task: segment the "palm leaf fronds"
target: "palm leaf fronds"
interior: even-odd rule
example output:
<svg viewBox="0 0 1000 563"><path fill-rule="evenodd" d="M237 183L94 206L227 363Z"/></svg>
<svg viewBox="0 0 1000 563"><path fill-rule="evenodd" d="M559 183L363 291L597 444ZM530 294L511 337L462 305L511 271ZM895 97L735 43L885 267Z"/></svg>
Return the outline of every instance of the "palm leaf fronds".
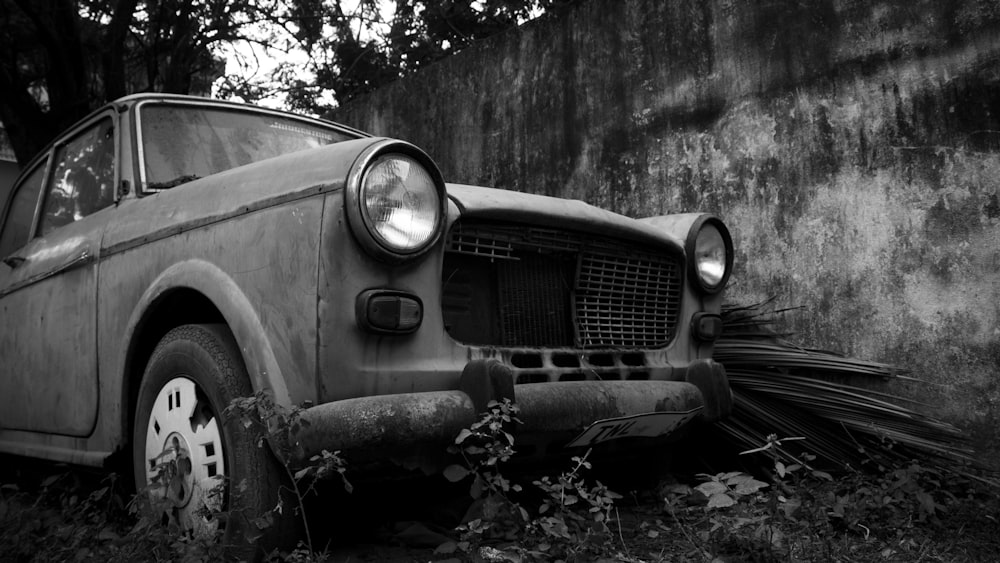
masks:
<svg viewBox="0 0 1000 563"><path fill-rule="evenodd" d="M878 389L908 372L895 366L847 357L832 352L798 347L784 340L788 335L774 332L775 316L789 310L768 311L767 302L756 305L724 308L724 335L716 344L714 358L726 366L735 400L733 416L717 425L731 441L744 450L756 449L768 441L769 436L807 438L794 446L817 456L826 466L857 469L873 460L881 464L917 461L931 467L952 471L975 462L969 439L955 426L900 405L916 403ZM782 445L776 449L779 456L789 461L800 460L790 445Z"/></svg>

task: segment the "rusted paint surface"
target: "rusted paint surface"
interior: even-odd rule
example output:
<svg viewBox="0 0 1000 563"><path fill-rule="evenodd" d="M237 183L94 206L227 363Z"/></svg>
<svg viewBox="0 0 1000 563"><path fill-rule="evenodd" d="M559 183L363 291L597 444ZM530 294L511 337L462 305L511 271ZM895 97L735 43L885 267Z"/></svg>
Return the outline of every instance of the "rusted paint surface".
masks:
<svg viewBox="0 0 1000 563"><path fill-rule="evenodd" d="M439 162L446 177L508 189L573 197L638 217L695 210L718 213L731 225L739 254L731 299L745 304L777 294L780 306L807 306L786 322L803 343L906 366L934 385L900 390L939 406L939 414L978 425L987 437L1000 426L1000 133L1000 7L973 0L927 2L826 0L812 3L784 0L762 4L727 1L592 0L580 3L561 19L544 19L492 39L337 110L335 118L378 134L391 133L424 147Z"/></svg>
<svg viewBox="0 0 1000 563"><path fill-rule="evenodd" d="M225 322L236 336L255 389L268 390L284 405L316 399L316 299L321 217L327 192L339 198L348 169L357 152L374 140L360 139L291 155L197 181L139 199L133 191L116 204L34 240L19 251L26 260L16 268L0 265L0 303L4 321L0 326L0 394L0 450L95 465L129 440L130 393L138 383L144 365L132 366L139 374L130 382L127 368L130 351L156 344L140 332L158 299L175 290L198 292L216 311L171 312L189 318ZM118 169L122 180L133 186L137 183L127 157ZM117 131L131 131L130 112L120 112ZM132 155L131 136L120 135L125 144L117 154Z"/></svg>
<svg viewBox="0 0 1000 563"><path fill-rule="evenodd" d="M686 382L670 381L578 381L572 382L527 384L515 387L515 394L520 411L518 417L524 423L516 428L520 432L531 432L580 431L595 421L651 412L687 412L704 406L702 396L695 386Z"/></svg>
<svg viewBox="0 0 1000 563"><path fill-rule="evenodd" d="M4 397L4 408L0 409L0 428L52 433L73 436L87 436L93 428L97 418L98 390L96 347L96 310L98 244L108 215L106 210L50 234L46 239L38 239L21 251L26 260L15 270L1 264L0 281L0 397Z"/></svg>
<svg viewBox="0 0 1000 563"><path fill-rule="evenodd" d="M471 399L461 391L435 392L386 395L342 400L306 409L301 419L309 424L298 434L296 457L299 461L308 459L324 450L340 450L398 448L422 443L449 444L460 431L475 422L477 414Z"/></svg>
<svg viewBox="0 0 1000 563"><path fill-rule="evenodd" d="M466 392L451 390L354 398L319 405L305 410L302 419L308 422L297 436L296 462L306 459L324 450L404 449L423 444L447 444L454 440L461 429L469 427L479 417L475 406ZM514 389L515 401L519 407L517 432L538 434L581 431L595 421L652 412L689 412L703 407L702 395L694 384L674 381L579 381L517 385Z"/></svg>

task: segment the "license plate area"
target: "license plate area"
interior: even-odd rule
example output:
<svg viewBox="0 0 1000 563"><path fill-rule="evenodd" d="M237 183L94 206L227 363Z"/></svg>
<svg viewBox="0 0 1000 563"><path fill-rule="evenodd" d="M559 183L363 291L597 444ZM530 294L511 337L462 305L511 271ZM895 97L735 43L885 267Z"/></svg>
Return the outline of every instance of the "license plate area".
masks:
<svg viewBox="0 0 1000 563"><path fill-rule="evenodd" d="M684 412L655 412L602 420L595 422L568 443L565 447L589 447L604 442L625 438L645 437L652 438L667 436L692 420L702 409L698 408Z"/></svg>

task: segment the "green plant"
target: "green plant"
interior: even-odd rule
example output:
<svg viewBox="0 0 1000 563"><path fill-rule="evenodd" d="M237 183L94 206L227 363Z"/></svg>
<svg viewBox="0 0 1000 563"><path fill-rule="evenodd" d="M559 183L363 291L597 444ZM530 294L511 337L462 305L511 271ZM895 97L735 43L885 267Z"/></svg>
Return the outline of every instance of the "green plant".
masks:
<svg viewBox="0 0 1000 563"><path fill-rule="evenodd" d="M294 496L294 511L301 519L305 535L305 542L285 557L297 561L313 560L316 556L305 505L306 496L315 491L316 483L320 480L339 477L346 492L353 492L353 487L346 476L347 462L339 455L340 451L331 452L324 450L310 458L307 464L296 470L290 463L294 453L295 437L301 429L307 427L309 422L302 417L304 410L296 406L287 408L277 404L268 392L259 391L252 396L234 399L224 411L224 416L238 416L244 427L255 432L258 447L264 447L267 442L274 449L291 487L282 486L283 490L289 490ZM284 499L280 501L269 513L259 515L253 523L261 529L274 525L276 516L284 513Z"/></svg>
<svg viewBox="0 0 1000 563"><path fill-rule="evenodd" d="M707 499L706 509L713 509L724 508L735 505L740 498L752 495L769 485L741 472L728 472L711 475L704 473L697 475L705 480L694 489L703 494Z"/></svg>
<svg viewBox="0 0 1000 563"><path fill-rule="evenodd" d="M470 496L474 499L466 520L459 528L461 539L441 546L438 552L449 553L457 549L468 551L477 546L482 551L496 549L481 544L489 540L521 540L519 546L511 547L515 559L550 559L554 557L570 557L589 547L593 538L604 537L610 533L608 526L616 499L622 498L599 482L589 486L581 473L592 468L586 454L572 458L574 466L554 479L546 476L532 482L544 495L537 509L537 517L533 518L521 504L511 499L511 495L522 492L522 486L510 481L500 470L500 466L514 455L514 438L509 430L512 425L519 423L516 404L506 401L490 403L480 419L459 433L449 451L461 458L461 462L447 467L443 475L452 482L458 482L471 477Z"/></svg>
<svg viewBox="0 0 1000 563"><path fill-rule="evenodd" d="M506 398L503 402L491 401L482 416L467 429L462 429L448 451L461 457L463 463L450 465L444 469L444 477L453 483L472 477L470 495L473 500L467 520L459 529L462 533L462 541L458 544L459 548L468 549L471 543L490 538L515 537L528 519L528 511L509 498L510 492L521 492L521 486L510 481L499 471L499 465L509 460L514 453L514 437L508 430L513 425L521 422L517 419L518 407Z"/></svg>
<svg viewBox="0 0 1000 563"><path fill-rule="evenodd" d="M604 537L610 533L609 524L615 500L623 498L598 481L590 487L582 475L583 470L589 470L593 467L587 459L591 453L589 449L582 457L576 456L572 458L574 465L570 470L561 474L553 481L547 475L532 483L546 495L538 509L539 516L529 524L529 532L539 534L543 540L535 547L538 551L547 553L562 551L561 555L570 555L588 543L592 537Z"/></svg>

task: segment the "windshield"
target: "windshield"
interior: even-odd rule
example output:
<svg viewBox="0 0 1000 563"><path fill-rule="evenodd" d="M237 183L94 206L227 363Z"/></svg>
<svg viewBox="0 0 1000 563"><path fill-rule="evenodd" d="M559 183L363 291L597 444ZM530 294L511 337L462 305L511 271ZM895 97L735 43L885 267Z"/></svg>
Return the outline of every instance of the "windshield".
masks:
<svg viewBox="0 0 1000 563"><path fill-rule="evenodd" d="M312 122L265 112L181 104L143 104L140 109L141 145L146 189L164 189L226 170L276 156L356 138L350 134Z"/></svg>

